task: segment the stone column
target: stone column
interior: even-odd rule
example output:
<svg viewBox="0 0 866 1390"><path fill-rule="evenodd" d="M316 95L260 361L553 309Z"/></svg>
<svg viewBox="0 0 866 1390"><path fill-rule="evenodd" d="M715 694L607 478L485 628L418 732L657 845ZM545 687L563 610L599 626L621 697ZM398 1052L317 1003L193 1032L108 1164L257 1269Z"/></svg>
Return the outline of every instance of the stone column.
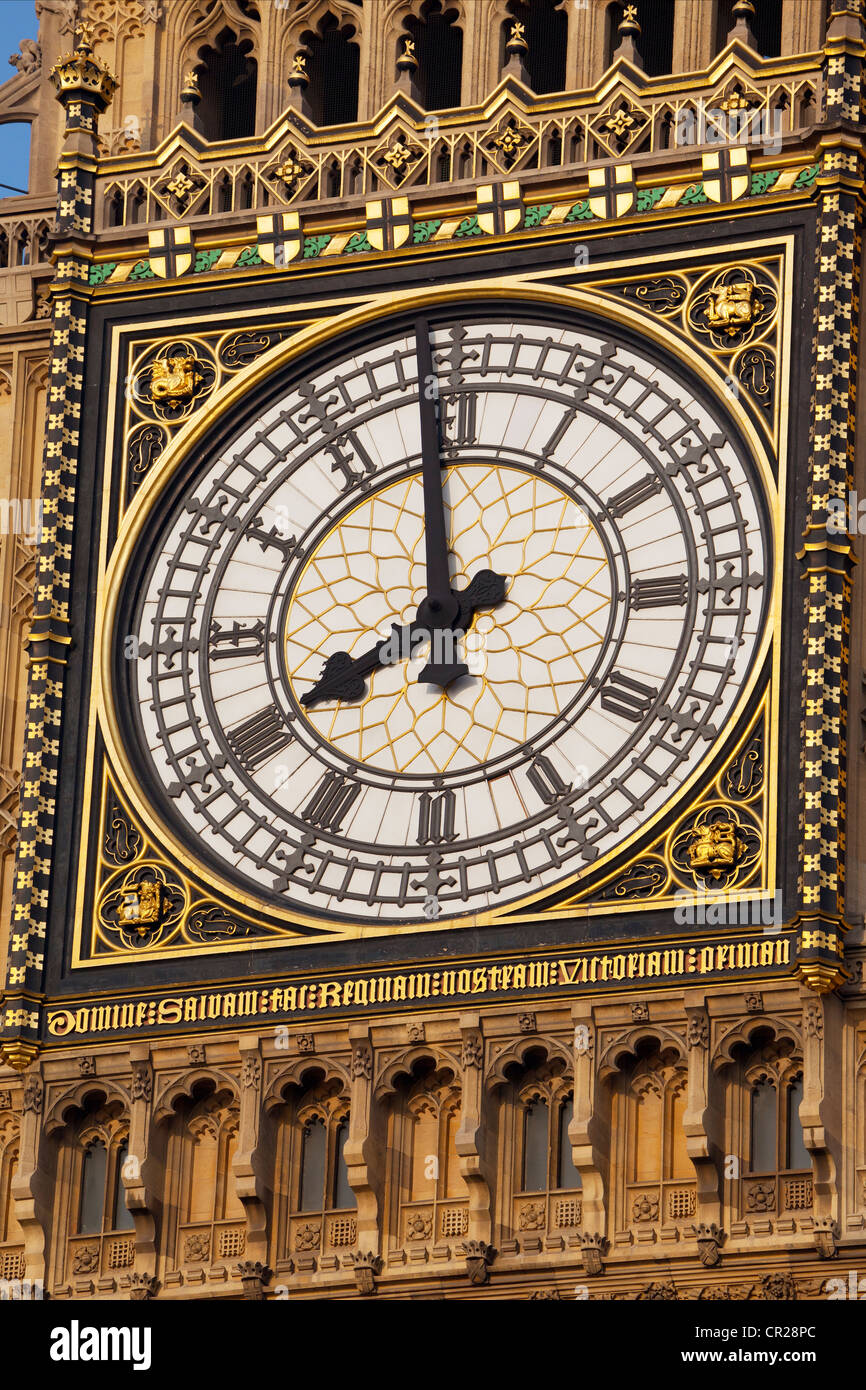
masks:
<svg viewBox="0 0 866 1390"><path fill-rule="evenodd" d="M384 1144L377 1144L372 1129L372 1071L373 1057L369 1027L361 1022L349 1026L351 1050L351 1088L349 1133L344 1150L349 1185L355 1194L357 1205L357 1238L359 1250L379 1252L380 1239L378 1194L384 1179Z"/></svg>
<svg viewBox="0 0 866 1390"><path fill-rule="evenodd" d="M716 1127L721 1117L710 1105L711 1075L710 1071L709 1022L704 993L699 990L690 990L684 995L687 1021L686 1036L688 1051L688 1080L687 1103L683 1121L687 1151L695 1169L697 1181L696 1225L719 1226L721 1222L720 1180L717 1161L721 1146Z"/></svg>
<svg viewBox="0 0 866 1390"><path fill-rule="evenodd" d="M159 1202L156 1193L160 1190L162 1176L159 1165L151 1155L151 1122L153 1091L153 1076L150 1044L144 1041L132 1043L129 1048L132 1076L130 1092L131 1098L128 1155L121 1172L126 1204L133 1218L135 1229L136 1260L139 1266L137 1273L155 1274L158 1255L156 1240L156 1218Z"/></svg>
<svg viewBox="0 0 866 1390"><path fill-rule="evenodd" d="M804 984L801 988L803 1044L803 1098L799 1111L805 1146L812 1158L813 1174L813 1214L817 1232L829 1233L830 1226L839 1221L842 1162L843 1108L842 1099L844 1005L838 995L829 993L818 994Z"/></svg>
<svg viewBox="0 0 866 1390"><path fill-rule="evenodd" d="M586 1000L579 1000L573 1006L574 1103L573 1118L568 1130L573 1152L573 1160L582 1182L582 1228L585 1234L603 1238L606 1234L606 1197L603 1173L603 1157L608 1141L602 1130L602 1122L596 1112L597 1100L597 1081L594 1056L595 1048L595 1027L592 1004Z"/></svg>
<svg viewBox="0 0 866 1390"><path fill-rule="evenodd" d="M246 1239L245 1260L267 1264L268 1248L267 1210L263 1197L266 1174L260 1174L257 1160L261 1119L261 1089L262 1067L259 1038L254 1035L240 1035L239 1042L241 1059L240 1092L240 1107L237 1144L232 1166L237 1195L246 1215Z"/></svg>
<svg viewBox="0 0 866 1390"><path fill-rule="evenodd" d="M672 71L676 74L706 69L715 53L715 15L712 8L702 0L678 0L675 11L672 62Z"/></svg>
<svg viewBox="0 0 866 1390"><path fill-rule="evenodd" d="M24 1081L18 1162L11 1189L17 1219L24 1233L25 1278L31 1281L37 1280L48 1281L47 1260L50 1236L51 1186L47 1175L40 1168L40 1143L44 1089L39 1069L34 1067L27 1074Z"/></svg>
<svg viewBox="0 0 866 1390"><path fill-rule="evenodd" d="M493 1230L491 1185L484 1144L484 1046L479 1013L465 1012L460 1015L462 1084L460 1125L455 1140L461 1174L469 1190L469 1220L468 1239L491 1243Z"/></svg>

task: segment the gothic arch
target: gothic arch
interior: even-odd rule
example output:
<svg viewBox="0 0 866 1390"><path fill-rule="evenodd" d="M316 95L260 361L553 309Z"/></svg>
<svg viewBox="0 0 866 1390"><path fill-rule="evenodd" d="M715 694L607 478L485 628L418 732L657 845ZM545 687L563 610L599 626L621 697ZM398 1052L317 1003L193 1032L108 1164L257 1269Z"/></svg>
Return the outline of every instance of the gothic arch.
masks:
<svg viewBox="0 0 866 1390"><path fill-rule="evenodd" d="M510 1045L493 1060L488 1070L486 1081L487 1088L491 1091L500 1085L508 1084L511 1079L506 1073L511 1066L526 1066L526 1057L531 1052L540 1050L544 1052L548 1064L559 1058L564 1062L563 1075L573 1075L573 1059L569 1048L557 1039L546 1035L531 1034L522 1036Z"/></svg>
<svg viewBox="0 0 866 1390"><path fill-rule="evenodd" d="M774 1043L778 1044L784 1041L790 1042L796 1051L802 1054L803 1041L801 1031L788 1020L779 1017L760 1014L751 1014L741 1018L730 1027L720 1039L715 1047L712 1059L713 1070L717 1072L727 1065L732 1064L736 1061L733 1050L739 1046L753 1049L756 1045L753 1041L755 1034L770 1029Z"/></svg>
<svg viewBox="0 0 866 1390"><path fill-rule="evenodd" d="M656 1044L660 1054L673 1050L679 1062L687 1062L687 1050L683 1037L663 1025L639 1024L619 1035L606 1045L599 1059L598 1074L600 1080L608 1078L622 1069L622 1063L625 1058L638 1059L638 1050L642 1044Z"/></svg>
<svg viewBox="0 0 866 1390"><path fill-rule="evenodd" d="M77 1117L86 1115L86 1101L92 1096L101 1098L100 1108L116 1104L121 1105L121 1112L127 1121L130 1113L130 1096L125 1088L110 1079L88 1077L62 1093L51 1105L45 1116L44 1130L47 1136L65 1127Z"/></svg>
<svg viewBox="0 0 866 1390"><path fill-rule="evenodd" d="M166 1085L160 1093L154 1106L153 1117L154 1123L159 1123L174 1116L176 1102L182 1098L195 1100L194 1089L203 1081L213 1084L213 1095L229 1095L231 1104L239 1104L239 1090L237 1082L230 1074L214 1068L202 1066L193 1068Z"/></svg>
<svg viewBox="0 0 866 1390"><path fill-rule="evenodd" d="M374 1087L374 1098L378 1101L382 1100L385 1096L396 1092L399 1080L404 1076L415 1079L416 1074L414 1069L419 1061L428 1061L437 1072L445 1070L451 1071L455 1079L459 1081L461 1070L458 1059L450 1052L430 1044L416 1044L406 1049L384 1066L377 1076Z"/></svg>
<svg viewBox="0 0 866 1390"><path fill-rule="evenodd" d="M185 73L198 62L198 48L215 42L217 35L227 27L236 34L238 43L246 39L252 43L251 56L261 61L261 33L259 19L253 19L254 6L239 0L172 0L171 4L163 8L165 29L161 36L159 66L163 78L159 85L159 136L164 139L174 126L178 108L180 87Z"/></svg>
<svg viewBox="0 0 866 1390"><path fill-rule="evenodd" d="M308 1085L312 1074L321 1075L321 1084L337 1081L348 1096L350 1085L349 1074L345 1066L329 1058L315 1054L305 1054L276 1074L270 1082L261 1103L265 1112L270 1112L285 1103L284 1091L290 1086L304 1087Z"/></svg>
<svg viewBox="0 0 866 1390"><path fill-rule="evenodd" d="M306 0L292 15L283 32L280 42L280 53L283 71L288 73L293 55L301 45L301 34L309 30L316 30L322 19L330 12L342 27L350 25L355 29L355 39L360 42L364 33L364 13L362 8L352 4L350 0Z"/></svg>

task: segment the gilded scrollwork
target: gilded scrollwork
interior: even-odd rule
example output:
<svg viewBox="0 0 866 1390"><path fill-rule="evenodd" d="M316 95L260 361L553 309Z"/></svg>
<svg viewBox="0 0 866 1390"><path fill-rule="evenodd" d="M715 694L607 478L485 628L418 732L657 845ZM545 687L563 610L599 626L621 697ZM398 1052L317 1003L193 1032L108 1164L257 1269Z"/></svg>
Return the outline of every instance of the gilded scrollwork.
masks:
<svg viewBox="0 0 866 1390"><path fill-rule="evenodd" d="M235 372L249 365L263 353L283 340L287 332L275 329L251 329L230 333L221 340L217 349L220 366L228 372Z"/></svg>
<svg viewBox="0 0 866 1390"><path fill-rule="evenodd" d="M638 305L647 308L655 314L665 316L677 314L686 302L689 290L689 283L686 278L678 275L668 274L650 279L627 283L623 288L623 293Z"/></svg>
<svg viewBox="0 0 866 1390"><path fill-rule="evenodd" d="M132 430L128 439L126 452L128 473L127 482L128 494L132 496L164 449L168 441L168 431L160 425L152 423L145 423Z"/></svg>

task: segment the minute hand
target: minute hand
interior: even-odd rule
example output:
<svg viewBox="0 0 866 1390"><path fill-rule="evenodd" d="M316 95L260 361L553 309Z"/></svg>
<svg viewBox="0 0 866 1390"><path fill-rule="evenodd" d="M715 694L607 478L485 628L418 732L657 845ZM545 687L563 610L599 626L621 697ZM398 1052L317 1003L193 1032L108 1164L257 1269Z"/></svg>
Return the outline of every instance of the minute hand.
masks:
<svg viewBox="0 0 866 1390"><path fill-rule="evenodd" d="M450 625L457 614L459 605L451 590L449 567L449 543L446 525L440 450L439 428L434 394L431 388L436 379L433 366L428 324L424 319L417 319L415 326L419 387L427 592L426 598L419 607L418 620L440 629Z"/></svg>

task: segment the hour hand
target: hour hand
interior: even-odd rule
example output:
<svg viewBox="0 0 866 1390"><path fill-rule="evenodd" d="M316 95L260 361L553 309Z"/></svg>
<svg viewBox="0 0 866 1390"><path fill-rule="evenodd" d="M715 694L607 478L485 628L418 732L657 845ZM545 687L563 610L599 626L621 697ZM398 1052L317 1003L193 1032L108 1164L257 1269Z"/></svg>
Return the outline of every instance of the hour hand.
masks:
<svg viewBox="0 0 866 1390"><path fill-rule="evenodd" d="M392 626L392 635L356 659L344 651L338 651L327 658L321 677L310 690L301 696L301 703L306 707L325 700L353 701L361 699L367 694L367 677L380 667L394 662L412 651L422 639L412 627Z"/></svg>
<svg viewBox="0 0 866 1390"><path fill-rule="evenodd" d="M453 661L456 640L470 628L476 610L496 607L505 598L506 578L491 570L484 569L478 572L464 590L450 590L456 612L452 626L434 627L431 635L431 647L434 658L422 669L417 678L419 683L432 683L444 688L469 672L468 665ZM423 614L419 607L419 620Z"/></svg>

